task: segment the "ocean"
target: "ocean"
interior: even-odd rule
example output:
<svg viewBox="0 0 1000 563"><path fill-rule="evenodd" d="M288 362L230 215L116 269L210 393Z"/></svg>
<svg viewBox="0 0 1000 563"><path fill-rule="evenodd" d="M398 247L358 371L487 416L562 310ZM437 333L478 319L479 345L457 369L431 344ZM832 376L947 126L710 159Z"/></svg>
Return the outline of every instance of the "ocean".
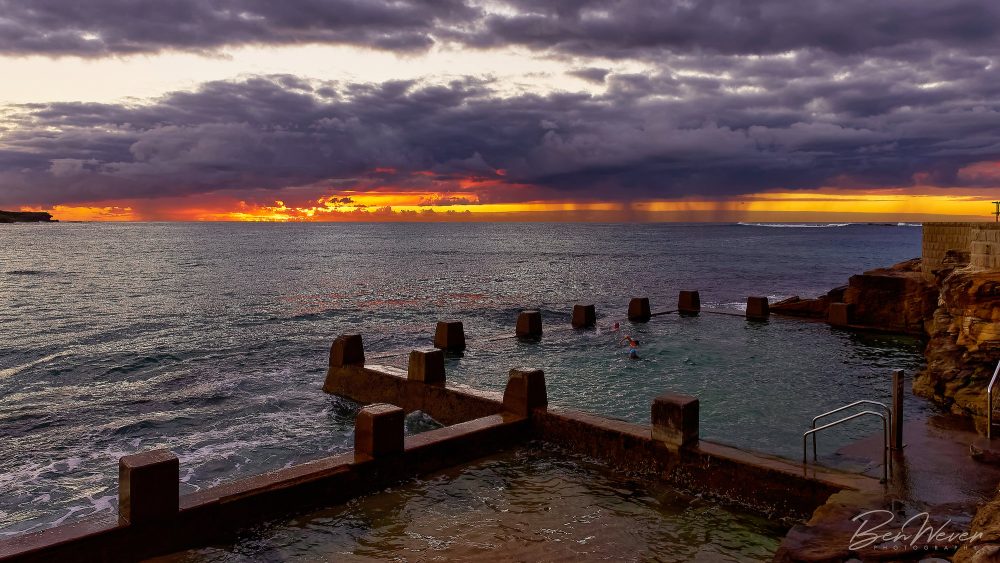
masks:
<svg viewBox="0 0 1000 563"><path fill-rule="evenodd" d="M640 361L628 360L607 327L623 317L630 296L649 296L654 312L674 309L679 289L699 289L704 308L739 313L748 295L814 297L845 283L849 275L919 256L921 228L912 225L610 224L463 224L66 223L0 226L0 537L115 510L118 456L165 446L180 455L183 492L351 449L355 404L321 392L330 342L340 333L362 333L370 361L403 366L407 350L429 345L436 320L464 320L469 350L446 360L449 380L499 390L510 367L540 367L546 371L550 402L637 422L647 421L651 399L666 390L693 393L701 399L702 437L796 459L811 416L854 399L888 397L888 370L901 367L911 374L922 366L921 343L913 338L845 333L820 323L772 317L769 323L749 323L735 315L657 316L649 324L622 327L640 340ZM546 333L539 344L510 339L518 311L541 309ZM595 303L600 325L597 330L569 331L569 313L574 303ZM876 430L863 424L820 439L823 453ZM409 433L435 426L427 417L409 416ZM932 407L911 397L906 408L925 414Z"/></svg>

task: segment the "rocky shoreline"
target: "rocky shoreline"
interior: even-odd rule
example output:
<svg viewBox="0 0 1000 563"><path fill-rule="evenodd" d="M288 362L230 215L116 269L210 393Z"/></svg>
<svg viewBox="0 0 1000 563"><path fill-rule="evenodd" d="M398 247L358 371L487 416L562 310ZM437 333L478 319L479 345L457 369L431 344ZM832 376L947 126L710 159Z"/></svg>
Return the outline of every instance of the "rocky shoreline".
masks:
<svg viewBox="0 0 1000 563"><path fill-rule="evenodd" d="M56 222L50 213L44 212L26 212L8 211L0 210L0 223L44 222Z"/></svg>
<svg viewBox="0 0 1000 563"><path fill-rule="evenodd" d="M791 298L771 305L771 313L818 319L829 319L831 304L844 303L850 309L847 328L891 332L920 336L926 339L925 357L928 365L914 380L913 392L930 399L957 414L974 417L979 423L985 415L986 387L1000 357L1000 271L980 271L969 266L969 252L949 251L930 277L925 274L921 258L911 259L887 268L880 268L852 276L847 284L814 299Z"/></svg>
<svg viewBox="0 0 1000 563"><path fill-rule="evenodd" d="M1000 358L1000 271L980 271L969 267L969 254L952 250L946 256L941 268L934 271L934 283L939 292L938 305L926 324L928 341L925 351L927 366L914 382L914 392L929 398L950 408L953 413L974 416L980 423L986 415L986 388Z"/></svg>
<svg viewBox="0 0 1000 563"><path fill-rule="evenodd" d="M785 315L821 319L828 319L830 304L843 303L849 307L850 323L853 327L923 336L927 334L926 322L933 315L937 299L937 288L922 277L921 258L913 258L890 267L871 270L851 277L846 285L835 288L825 295L812 299L790 298L771 305L770 312Z"/></svg>

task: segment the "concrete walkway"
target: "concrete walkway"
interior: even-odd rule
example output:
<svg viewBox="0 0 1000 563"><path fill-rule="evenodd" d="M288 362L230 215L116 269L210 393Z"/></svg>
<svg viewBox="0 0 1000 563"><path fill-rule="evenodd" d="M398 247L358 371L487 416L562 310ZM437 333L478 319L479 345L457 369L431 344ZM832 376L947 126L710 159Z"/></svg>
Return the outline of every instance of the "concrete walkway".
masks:
<svg viewBox="0 0 1000 563"><path fill-rule="evenodd" d="M879 491L838 493L816 511L808 523L793 527L785 538L775 561L846 561L854 558L866 561L919 560L931 557L947 557L963 544L955 534L967 531L979 505L993 498L1000 482L1000 466L976 461L970 454L970 444L983 449L986 440L975 432L970 420L950 415L935 415L925 421L914 421L904 425L904 452L894 454L890 482ZM833 456L820 461L845 470L855 470L874 477L881 477L882 435L876 435L843 448ZM928 526L944 534L931 540ZM854 520L858 515L871 510L883 511ZM875 534L890 533L890 537L873 538Z"/></svg>

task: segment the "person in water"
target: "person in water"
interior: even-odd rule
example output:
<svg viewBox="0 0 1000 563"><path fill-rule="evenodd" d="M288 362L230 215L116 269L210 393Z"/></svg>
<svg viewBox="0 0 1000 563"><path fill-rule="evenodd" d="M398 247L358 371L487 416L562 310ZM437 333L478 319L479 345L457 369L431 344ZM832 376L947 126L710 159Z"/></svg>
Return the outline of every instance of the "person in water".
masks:
<svg viewBox="0 0 1000 563"><path fill-rule="evenodd" d="M630 359L639 359L638 350L639 342L630 336L626 335L619 344L627 343L629 348L627 354Z"/></svg>

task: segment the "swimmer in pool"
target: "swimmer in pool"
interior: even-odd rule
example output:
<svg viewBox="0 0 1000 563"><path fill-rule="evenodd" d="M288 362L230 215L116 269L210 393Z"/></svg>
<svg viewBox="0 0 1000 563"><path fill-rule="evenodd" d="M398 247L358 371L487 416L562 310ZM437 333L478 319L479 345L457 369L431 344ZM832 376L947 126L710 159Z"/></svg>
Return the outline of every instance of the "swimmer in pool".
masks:
<svg viewBox="0 0 1000 563"><path fill-rule="evenodd" d="M620 344L627 343L629 348L627 354L630 359L639 359L638 350L639 342L627 335L621 340Z"/></svg>

